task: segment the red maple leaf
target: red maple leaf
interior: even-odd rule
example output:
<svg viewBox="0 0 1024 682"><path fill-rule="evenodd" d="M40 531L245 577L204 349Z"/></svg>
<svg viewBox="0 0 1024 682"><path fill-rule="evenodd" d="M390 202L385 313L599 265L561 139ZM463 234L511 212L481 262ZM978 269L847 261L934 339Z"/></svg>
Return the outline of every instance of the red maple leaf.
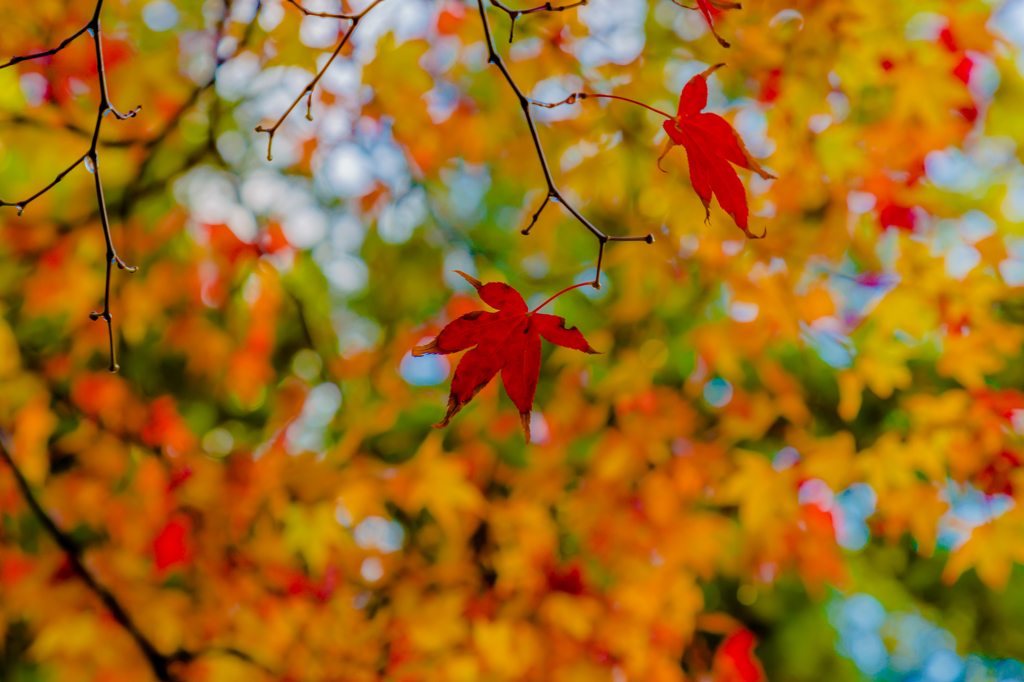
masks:
<svg viewBox="0 0 1024 682"><path fill-rule="evenodd" d="M892 226L913 232L916 221L916 217L912 207L908 207L893 203L889 203L883 207L879 213L879 221L884 229Z"/></svg>
<svg viewBox="0 0 1024 682"><path fill-rule="evenodd" d="M717 114L700 112L708 104L707 77L723 64L718 64L693 77L682 90L677 115L664 123L663 127L670 139L658 163L673 146L680 145L686 149L691 183L706 209L706 222L710 216L709 206L713 195L717 196L720 204L749 238L757 238L748 229L749 211L743 185L730 163L753 171L765 179L776 179L773 175L764 170L748 152L739 136L729 123Z"/></svg>
<svg viewBox="0 0 1024 682"><path fill-rule="evenodd" d="M677 0L672 0L675 4L688 9L699 9L704 15L714 36L721 45L726 48L731 47L729 43L719 36L715 29L711 11L711 7L719 11L731 9L742 9L741 3L736 2L732 2L724 0L696 0L698 7L694 8L683 4Z"/></svg>
<svg viewBox="0 0 1024 682"><path fill-rule="evenodd" d="M188 540L190 525L186 517L169 521L159 533L153 543L153 549L156 567L161 572L172 566L187 562L191 559L192 553Z"/></svg>
<svg viewBox="0 0 1024 682"><path fill-rule="evenodd" d="M456 271L474 286L482 300L498 312L473 311L448 324L432 342L413 348L412 354L417 357L427 354L449 354L472 348L460 361L453 377L447 412L443 420L434 427L443 427L500 371L507 394L519 410L526 440L530 442L530 423L531 409L539 375L541 352L540 336L555 344L589 353L596 353L575 326L566 330L564 318L538 313L539 309L562 293L583 285L577 285L559 293L531 312L521 295L512 287L503 283L483 283L460 271Z"/></svg>
<svg viewBox="0 0 1024 682"><path fill-rule="evenodd" d="M746 629L739 629L726 637L717 650L714 659L713 666L717 674L716 679L720 682L759 682L766 677L762 666L754 652L754 648L757 643L756 638L752 632Z"/></svg>

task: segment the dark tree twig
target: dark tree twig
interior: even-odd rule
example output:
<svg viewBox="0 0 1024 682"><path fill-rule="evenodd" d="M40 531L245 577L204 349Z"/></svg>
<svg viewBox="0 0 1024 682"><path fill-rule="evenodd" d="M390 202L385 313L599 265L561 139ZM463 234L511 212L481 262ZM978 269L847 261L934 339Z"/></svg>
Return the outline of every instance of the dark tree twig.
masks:
<svg viewBox="0 0 1024 682"><path fill-rule="evenodd" d="M352 15L317 13L313 13L306 10L294 0L287 0L306 15L347 20L352 22L340 42L324 65L307 85L291 105L269 129L261 125L255 127L256 132L265 132L269 134L267 159L272 161L272 143L275 134L287 117L304 97L307 97L307 111L306 118L312 121L311 108L313 91L316 85L347 43L360 22L366 14L385 0L375 0L362 11Z"/></svg>
<svg viewBox="0 0 1024 682"><path fill-rule="evenodd" d="M300 3L295 0L286 0L305 15L324 18L333 18L347 20L359 20L369 9L363 11L357 14L330 13L309 11L303 7Z"/></svg>
<svg viewBox="0 0 1024 682"><path fill-rule="evenodd" d="M0 69L25 61L55 54L67 47L73 40L85 33L89 33L93 40L95 51L100 98L96 121L89 150L58 175L49 185L27 199L16 202L0 201L0 206L13 206L17 208L19 217L30 203L59 183L66 175L80 164L84 164L93 175L99 210L106 246L106 268L103 311L90 313L90 318L94 321L102 319L106 322L108 330L110 363L109 370L115 373L117 368L110 301L112 266L135 273L137 268L127 266L117 255L113 242L103 191L98 158L99 135L104 117L111 112L118 121L134 117L141 107L122 114L110 104L104 67L100 25L100 16L103 0L97 0L93 15L87 24L53 49L25 56L16 56L5 64L0 65Z"/></svg>
<svg viewBox="0 0 1024 682"><path fill-rule="evenodd" d="M60 43L57 47L45 51L24 56L15 56L7 63L0 65L0 69L8 67L22 62L56 54L64 49L78 37L90 29L92 21L90 22ZM98 4L101 4L101 0Z"/></svg>
<svg viewBox="0 0 1024 682"><path fill-rule="evenodd" d="M527 9L519 10L514 10L508 7L499 0L489 0L491 5L506 12L509 16L511 20L509 39L509 43L513 42L515 23L519 16L543 11L552 12L561 12L573 8L587 5L590 0L579 0L570 4L559 6L553 6L551 2L547 2L542 5Z"/></svg>
<svg viewBox="0 0 1024 682"><path fill-rule="evenodd" d="M555 183L544 152L530 107L534 102L525 95L512 76L506 65L497 52L484 5L484 0L478 0L479 10L486 37L489 54L488 61L498 67L517 97L527 123L547 185L547 193L541 205L534 214L530 223L521 233L525 235L530 232L549 202L561 203L566 209L571 214L596 237L599 243L599 251L594 279L592 286L596 289L601 289L600 278L605 246L610 241L625 241L653 243L654 239L652 233L642 237L627 237L607 235L596 227L566 200Z"/></svg>

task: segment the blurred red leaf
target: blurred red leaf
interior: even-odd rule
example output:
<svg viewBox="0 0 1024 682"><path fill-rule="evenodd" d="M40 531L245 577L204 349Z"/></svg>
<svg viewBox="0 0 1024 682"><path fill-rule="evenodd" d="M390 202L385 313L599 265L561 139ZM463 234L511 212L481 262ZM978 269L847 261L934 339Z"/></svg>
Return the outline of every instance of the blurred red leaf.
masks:
<svg viewBox="0 0 1024 682"><path fill-rule="evenodd" d="M155 400L150 406L149 416L140 433L141 438L147 445L168 447L179 454L191 449L195 443L195 437L177 410L174 400L171 396L164 396Z"/></svg>
<svg viewBox="0 0 1024 682"><path fill-rule="evenodd" d="M584 593L584 582L581 567L577 564L573 564L567 567L563 567L551 566L546 569L546 576L550 590L564 592L569 594L578 595Z"/></svg>
<svg viewBox="0 0 1024 682"><path fill-rule="evenodd" d="M153 547L155 563L158 570L163 571L173 566L187 562L191 559L192 553L188 541L188 534L191 526L186 518L177 518L168 522L154 540Z"/></svg>
<svg viewBox="0 0 1024 682"><path fill-rule="evenodd" d="M719 682L758 682L765 679L765 675L762 665L754 653L754 648L757 642L756 638L750 630L741 629L726 637L716 652L713 665Z"/></svg>
<svg viewBox="0 0 1024 682"><path fill-rule="evenodd" d="M911 207L905 207L894 204L889 204L880 210L879 219L883 229L892 226L909 231L913 231L915 223L915 216Z"/></svg>
<svg viewBox="0 0 1024 682"><path fill-rule="evenodd" d="M466 12L463 6L457 3L446 3L442 11L438 14L437 23L438 32L442 34L453 34L457 33L465 17Z"/></svg>
<svg viewBox="0 0 1024 682"><path fill-rule="evenodd" d="M742 9L741 4L737 2L731 2L724 0L697 0L698 7L705 17L712 33L721 46L729 48L730 44L719 35L715 29L712 14L712 7L716 12L731 9Z"/></svg>

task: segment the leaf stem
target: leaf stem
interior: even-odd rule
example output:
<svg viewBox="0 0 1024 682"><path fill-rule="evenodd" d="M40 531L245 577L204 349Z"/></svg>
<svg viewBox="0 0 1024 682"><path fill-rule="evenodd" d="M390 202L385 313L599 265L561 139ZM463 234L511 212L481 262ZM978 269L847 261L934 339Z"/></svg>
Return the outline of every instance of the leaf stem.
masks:
<svg viewBox="0 0 1024 682"><path fill-rule="evenodd" d="M612 95L583 93L579 93L579 99L596 98L601 98L614 99L631 103L640 106L669 119L673 119L672 115L643 103L626 97Z"/></svg>
<svg viewBox="0 0 1024 682"><path fill-rule="evenodd" d="M576 284L565 289L555 294L531 311L529 314L535 313L548 304L560 296L572 290L585 286L593 286L594 282L587 281L582 283Z"/></svg>
<svg viewBox="0 0 1024 682"><path fill-rule="evenodd" d="M580 93L573 93L563 100L558 102L548 103L531 100L534 105L546 108L554 108L566 104L574 104L578 99L581 100L591 98L603 98L619 100L631 103L640 106L669 119L675 118L672 115L643 103L626 97L612 95L589 93L582 92Z"/></svg>

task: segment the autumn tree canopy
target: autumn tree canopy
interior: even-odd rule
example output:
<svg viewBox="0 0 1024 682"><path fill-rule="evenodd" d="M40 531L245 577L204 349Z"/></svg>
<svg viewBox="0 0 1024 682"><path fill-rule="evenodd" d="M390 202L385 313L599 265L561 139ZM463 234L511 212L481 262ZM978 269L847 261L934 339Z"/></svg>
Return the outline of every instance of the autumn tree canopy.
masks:
<svg viewBox="0 0 1024 682"><path fill-rule="evenodd" d="M40 0L0 4L0 681L285 680L722 682L900 680L960 682L1024 680L1024 79L1024 1L750 0L584 0L531 4L530 0Z"/></svg>

